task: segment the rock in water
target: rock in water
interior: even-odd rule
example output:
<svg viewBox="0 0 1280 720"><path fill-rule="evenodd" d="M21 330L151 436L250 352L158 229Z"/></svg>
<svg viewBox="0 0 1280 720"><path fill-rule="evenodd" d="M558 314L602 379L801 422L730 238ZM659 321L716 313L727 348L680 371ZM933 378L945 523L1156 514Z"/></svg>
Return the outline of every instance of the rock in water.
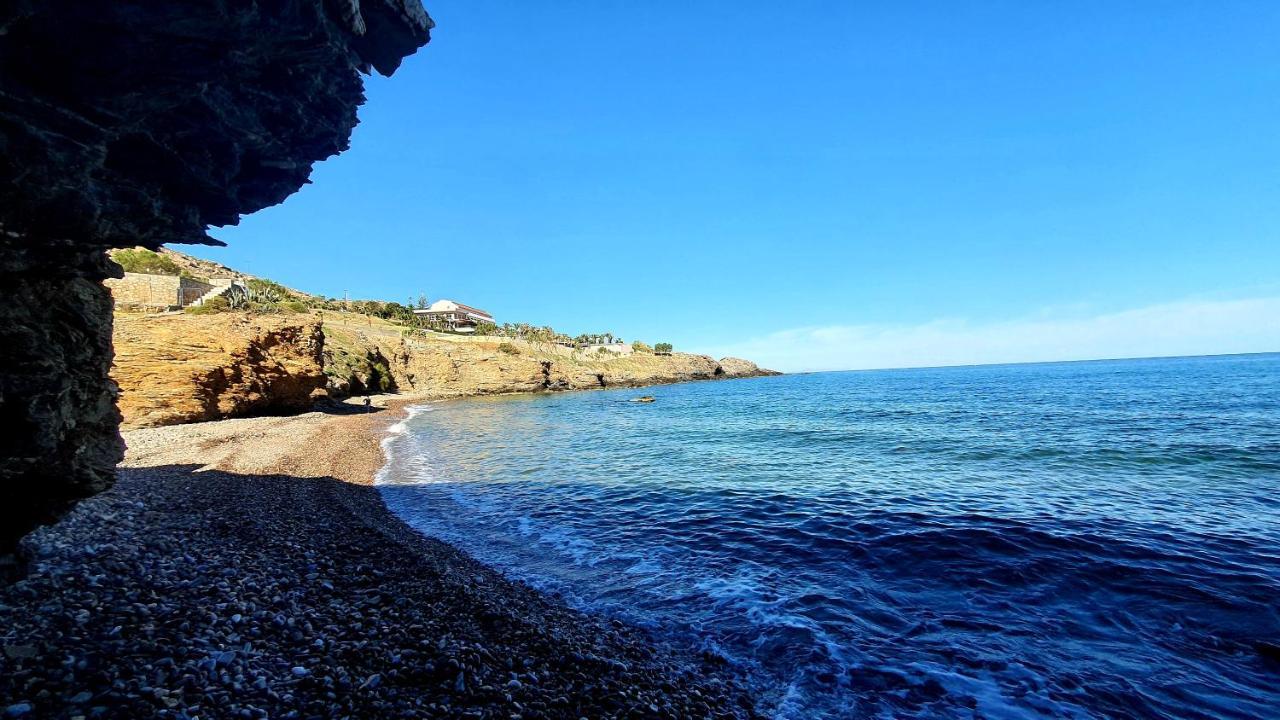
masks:
<svg viewBox="0 0 1280 720"><path fill-rule="evenodd" d="M760 368L753 362L739 358L725 357L719 361L720 370L719 375L732 378L737 377L749 377L775 375L780 374L775 371Z"/></svg>
<svg viewBox="0 0 1280 720"><path fill-rule="evenodd" d="M213 242L205 233L208 226L235 224L240 216L280 202L306 182L313 163L345 150L363 97L361 72L393 73L403 58L428 42L432 22L417 0L280 0L268 3L221 0L162 2L75 0L16 0L0 5L0 428L0 484L6 499L0 511L0 564L13 570L16 541L34 526L57 518L79 499L109 487L122 452L111 369L111 298L100 281L120 272L105 256L106 248Z"/></svg>

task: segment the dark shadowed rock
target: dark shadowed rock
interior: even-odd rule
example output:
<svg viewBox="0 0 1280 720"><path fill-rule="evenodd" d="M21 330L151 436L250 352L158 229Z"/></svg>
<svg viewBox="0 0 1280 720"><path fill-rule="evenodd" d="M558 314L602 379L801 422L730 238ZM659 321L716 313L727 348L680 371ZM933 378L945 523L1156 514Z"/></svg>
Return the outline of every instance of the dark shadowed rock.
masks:
<svg viewBox="0 0 1280 720"><path fill-rule="evenodd" d="M121 452L110 367L111 299L99 281L119 271L103 255L109 247L209 242L206 227L235 224L241 215L278 203L306 182L314 162L345 150L363 97L361 72L393 73L403 58L427 42L432 23L417 0L183 0L179 3L138 0L18 0L0 5L0 424L0 485L7 499L0 511L0 563L29 528L57 517L77 499L108 487Z"/></svg>
<svg viewBox="0 0 1280 720"><path fill-rule="evenodd" d="M431 23L417 0L275 0L185 0L179 3L81 0L22 0L0 13L2 85L0 89L0 176L7 180L0 191L4 225L38 244L63 237L79 244L120 246L206 241L206 226L236 224L239 216L278 203L305 183L314 162L345 150L363 97L360 71L393 72L404 57L426 42Z"/></svg>

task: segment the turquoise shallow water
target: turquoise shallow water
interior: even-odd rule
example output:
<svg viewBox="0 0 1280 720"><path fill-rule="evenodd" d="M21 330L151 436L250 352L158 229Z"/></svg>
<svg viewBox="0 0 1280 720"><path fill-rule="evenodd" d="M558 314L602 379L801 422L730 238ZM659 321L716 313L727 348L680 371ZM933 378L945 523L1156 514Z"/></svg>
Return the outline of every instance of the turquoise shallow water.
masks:
<svg viewBox="0 0 1280 720"><path fill-rule="evenodd" d="M587 610L612 614L719 653L750 670L777 717L957 717L1276 718L1280 692L1280 355L1266 355L817 374L628 390L470 400L427 404L399 427L380 486L391 508L416 527ZM627 402L641 393L658 396L651 406Z"/></svg>

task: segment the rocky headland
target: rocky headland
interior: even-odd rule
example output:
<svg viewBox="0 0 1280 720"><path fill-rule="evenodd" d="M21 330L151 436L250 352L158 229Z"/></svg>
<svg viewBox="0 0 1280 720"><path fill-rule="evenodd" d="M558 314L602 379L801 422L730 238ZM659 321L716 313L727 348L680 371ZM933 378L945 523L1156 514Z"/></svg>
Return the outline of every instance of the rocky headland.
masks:
<svg viewBox="0 0 1280 720"><path fill-rule="evenodd" d="M495 337L465 337L412 331L364 316L327 313L273 314L226 312L206 315L116 313L114 339L116 354L112 374L120 389L119 404L125 427L144 427L257 415L302 412L321 402L369 393L394 392L413 398L435 399L497 394L630 387L679 382L741 378L775 374L748 361L676 352L664 356L640 351L623 356L606 353L586 353L553 344Z"/></svg>

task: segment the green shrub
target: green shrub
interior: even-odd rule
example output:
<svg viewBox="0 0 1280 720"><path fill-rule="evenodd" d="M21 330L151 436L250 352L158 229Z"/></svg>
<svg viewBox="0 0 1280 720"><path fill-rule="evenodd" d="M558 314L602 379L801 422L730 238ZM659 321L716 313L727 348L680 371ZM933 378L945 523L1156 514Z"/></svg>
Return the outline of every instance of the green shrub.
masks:
<svg viewBox="0 0 1280 720"><path fill-rule="evenodd" d="M251 301L259 303L269 303L280 302L291 299L292 295L287 288L273 281L259 278L255 278L245 281Z"/></svg>
<svg viewBox="0 0 1280 720"><path fill-rule="evenodd" d="M112 259L117 263L127 272L167 275L179 275L181 271L175 262L168 257L144 248L118 250L112 254Z"/></svg>
<svg viewBox="0 0 1280 720"><path fill-rule="evenodd" d="M294 313L306 313L310 310L307 304L298 300L292 300L281 303L281 305L284 309Z"/></svg>
<svg viewBox="0 0 1280 720"><path fill-rule="evenodd" d="M520 351L513 343L505 342L500 344L497 348L498 351L508 355L519 355Z"/></svg>
<svg viewBox="0 0 1280 720"><path fill-rule="evenodd" d="M673 347L671 343L667 343L658 343L654 345L654 351L660 353L670 353L673 351Z"/></svg>
<svg viewBox="0 0 1280 720"><path fill-rule="evenodd" d="M397 386L393 376L387 364L380 359L371 358L368 360L369 368L368 382L364 385L368 391L384 393L395 391Z"/></svg>
<svg viewBox="0 0 1280 720"><path fill-rule="evenodd" d="M645 343L637 340L632 343L632 347L633 351L643 353L651 353L655 350Z"/></svg>
<svg viewBox="0 0 1280 720"><path fill-rule="evenodd" d="M232 309L227 299L223 296L217 296L205 302L201 305L191 305L184 309L186 313L197 315L218 313L230 311Z"/></svg>

